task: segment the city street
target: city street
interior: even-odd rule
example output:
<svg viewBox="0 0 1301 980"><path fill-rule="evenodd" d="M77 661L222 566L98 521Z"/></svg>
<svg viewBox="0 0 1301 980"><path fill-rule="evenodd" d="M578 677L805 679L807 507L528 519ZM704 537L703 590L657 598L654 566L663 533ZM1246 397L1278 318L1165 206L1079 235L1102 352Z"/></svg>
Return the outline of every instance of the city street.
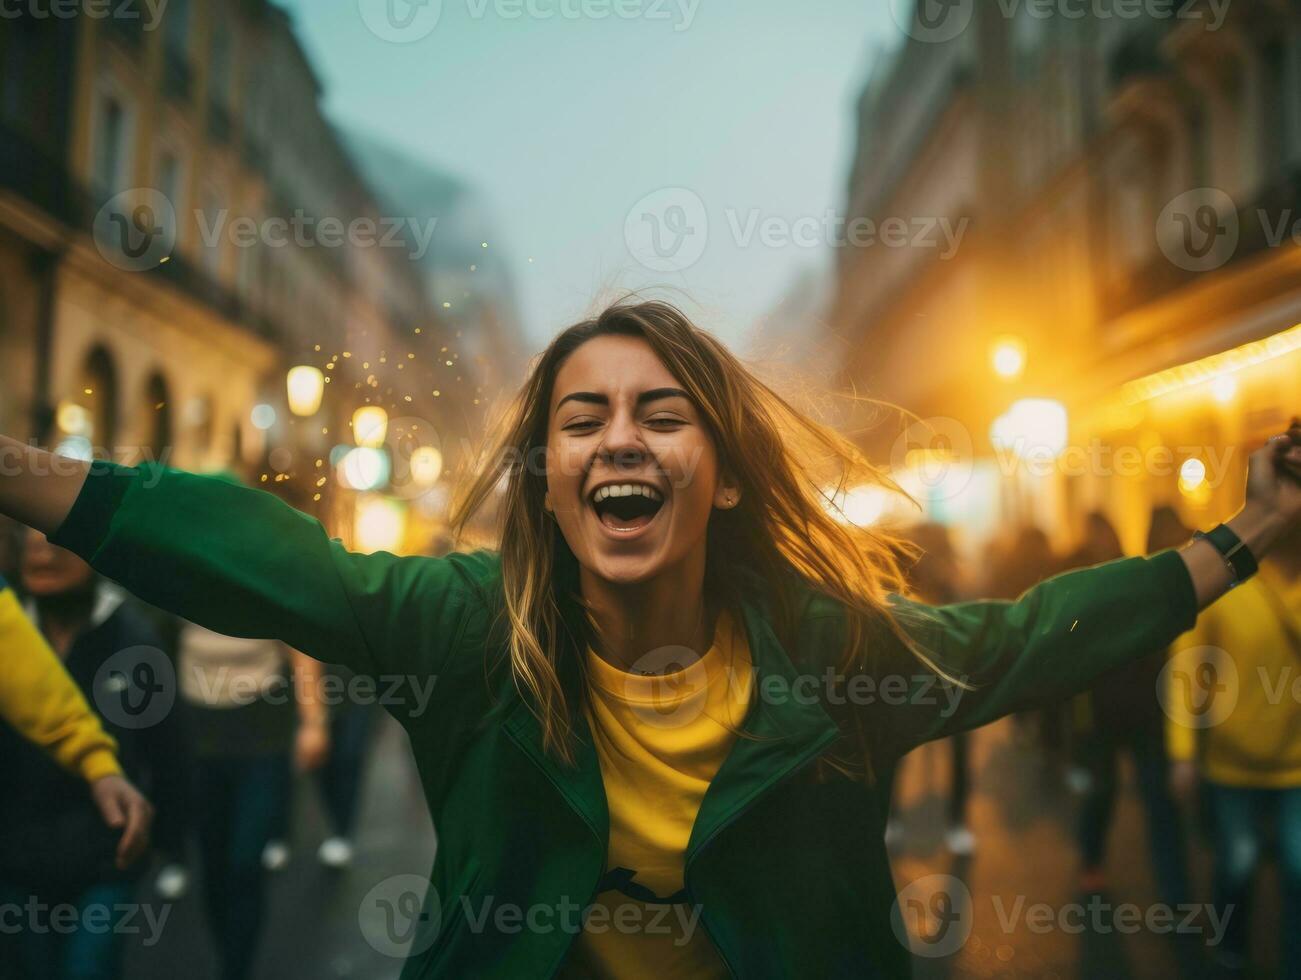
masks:
<svg viewBox="0 0 1301 980"><path fill-rule="evenodd" d="M980 732L971 745L974 786L969 815L978 846L970 859L954 859L943 847L942 832L949 752L941 745L926 746L911 758L900 780L904 837L894 860L898 888L932 874L956 874L972 890L972 932L957 953L940 958L917 957L914 971L919 980L958 977L1072 978L1116 980L1210 975L1197 967L1196 939L1179 943L1170 935L1093 928L1110 917L1095 910L1099 903L1134 903L1145 915L1157 901L1147 860L1143 814L1130 784L1119 801L1108 867L1111 889L1092 903L1076 894L1071 796L1058 778L1048 777L1035 750L1014 739L1014 726L1006 720ZM398 976L400 961L374 949L364 938L357 917L362 899L375 884L391 875L426 872L435 841L416 784L403 733L386 719L379 732L367 779L355 869L337 876L319 867L313 854L324 830L320 810L312 794L300 792L296 818L298 841L289 869L273 879L268 920L270 924L256 976L286 980L357 977L375 980ZM200 897L195 888L174 907L156 949L132 948L128 976L142 980L216 980L212 955L200 921ZM1083 905L1086 929L1081 933L1040 925L1029 909L1045 905L1070 928L1072 903ZM1277 903L1261 900L1261 919L1254 927L1256 948L1266 950L1277 925ZM1202 846L1194 849L1194 902L1205 901L1209 879ZM1261 887L1276 888L1271 868Z"/></svg>

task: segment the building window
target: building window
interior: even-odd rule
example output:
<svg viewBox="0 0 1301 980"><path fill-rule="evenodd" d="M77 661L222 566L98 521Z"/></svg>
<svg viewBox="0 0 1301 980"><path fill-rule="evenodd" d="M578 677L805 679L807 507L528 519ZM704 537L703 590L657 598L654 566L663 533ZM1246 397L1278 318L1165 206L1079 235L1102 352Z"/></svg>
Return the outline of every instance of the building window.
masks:
<svg viewBox="0 0 1301 980"><path fill-rule="evenodd" d="M183 209L181 179L181 165L176 154L169 150L164 149L158 154L156 166L155 189L164 196L172 206L173 223L177 224ZM170 229L173 241L179 241L180 226Z"/></svg>
<svg viewBox="0 0 1301 980"><path fill-rule="evenodd" d="M167 458L164 454L170 454L172 443L172 407L170 403L168 385L161 374L155 372L146 383L143 408L144 424L141 430L147 434L147 444L152 454L151 461L161 461Z"/></svg>
<svg viewBox="0 0 1301 980"><path fill-rule="evenodd" d="M190 24L190 5L189 0L170 0L165 18L165 37L168 50L182 55L186 53Z"/></svg>
<svg viewBox="0 0 1301 980"><path fill-rule="evenodd" d="M104 346L96 346L88 354L82 368L80 387L73 400L87 410L90 422L89 438L93 446L111 451L115 444L117 429L117 374L112 356Z"/></svg>
<svg viewBox="0 0 1301 980"><path fill-rule="evenodd" d="M122 189L126 170L125 161L126 155L127 123L126 112L122 103L116 96L107 94L100 98L96 120L93 177L97 190L105 197L109 197Z"/></svg>
<svg viewBox="0 0 1301 980"><path fill-rule="evenodd" d="M222 215L218 195L215 189L209 188L204 192L202 209L204 217L205 228L213 232L212 236L204 236L208 240L203 241L202 260L203 268L214 278L219 275L222 264L223 240L225 236L226 226L225 216Z"/></svg>

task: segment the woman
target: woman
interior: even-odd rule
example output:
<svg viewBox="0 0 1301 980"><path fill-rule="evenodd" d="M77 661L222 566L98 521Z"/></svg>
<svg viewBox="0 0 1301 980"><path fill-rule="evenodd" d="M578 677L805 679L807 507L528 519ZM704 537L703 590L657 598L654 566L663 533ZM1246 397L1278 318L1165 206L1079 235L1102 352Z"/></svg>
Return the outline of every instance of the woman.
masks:
<svg viewBox="0 0 1301 980"><path fill-rule="evenodd" d="M505 485L499 500L502 550L417 558L350 554L314 521L264 493L157 467L63 466L10 441L4 448L27 461L0 477L0 511L50 532L148 600L220 632L271 637L396 685L405 695L388 709L407 727L440 841L422 911L380 886L363 918L382 918L394 940L416 930L403 977L547 977L555 975L805 977L906 975L909 957L889 926L894 890L881 833L880 773L911 747L1083 689L1103 671L1172 641L1233 578L1216 544L1200 540L1183 551L1123 560L1045 582L1016 601L928 607L893 596L899 567L886 537L833 520L820 488L881 479L844 438L794 411L674 308L656 302L615 306L563 332L535 362L496 453L456 505L460 523ZM1247 504L1230 527L1259 556L1301 512L1301 421L1253 457Z"/></svg>

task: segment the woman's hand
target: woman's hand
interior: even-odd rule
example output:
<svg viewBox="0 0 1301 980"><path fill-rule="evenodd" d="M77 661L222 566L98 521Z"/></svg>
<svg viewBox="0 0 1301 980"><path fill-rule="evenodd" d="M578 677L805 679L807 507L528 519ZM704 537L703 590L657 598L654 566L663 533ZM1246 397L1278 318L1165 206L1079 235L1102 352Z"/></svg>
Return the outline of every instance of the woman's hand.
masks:
<svg viewBox="0 0 1301 980"><path fill-rule="evenodd" d="M1250 458L1246 494L1245 507L1259 507L1263 512L1275 514L1289 527L1301 518L1301 419L1294 418L1288 431L1272 438Z"/></svg>
<svg viewBox="0 0 1301 980"><path fill-rule="evenodd" d="M105 821L113 829L124 829L116 853L116 865L119 870L124 870L136 861L148 848L150 831L154 815L154 807L130 782L120 775L109 775L96 780L90 786L91 795Z"/></svg>

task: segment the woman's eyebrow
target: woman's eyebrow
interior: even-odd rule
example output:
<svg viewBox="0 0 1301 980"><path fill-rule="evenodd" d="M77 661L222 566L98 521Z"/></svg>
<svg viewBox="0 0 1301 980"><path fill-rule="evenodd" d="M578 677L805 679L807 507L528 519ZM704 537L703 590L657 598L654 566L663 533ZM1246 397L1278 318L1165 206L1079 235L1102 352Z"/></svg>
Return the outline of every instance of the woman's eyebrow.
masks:
<svg viewBox="0 0 1301 980"><path fill-rule="evenodd" d="M637 396L636 403L640 405L653 401L673 397L679 397L690 400L688 393L683 389L672 387L662 387L645 391ZM609 400L608 396L595 392L580 391L567 394L557 404L556 409L557 413L561 406L568 401L573 400L591 404L608 405Z"/></svg>

